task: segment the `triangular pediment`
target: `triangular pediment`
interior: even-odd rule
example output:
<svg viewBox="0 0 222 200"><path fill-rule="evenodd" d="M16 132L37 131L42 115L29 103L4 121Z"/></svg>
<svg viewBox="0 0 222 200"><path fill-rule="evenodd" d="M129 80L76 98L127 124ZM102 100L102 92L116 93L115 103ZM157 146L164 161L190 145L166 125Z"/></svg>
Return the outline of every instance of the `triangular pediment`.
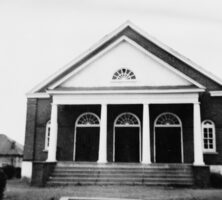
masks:
<svg viewBox="0 0 222 200"><path fill-rule="evenodd" d="M189 87L206 88L210 90L222 90L222 81L213 75L209 73L191 61L144 32L130 22L126 22L118 28L109 34L83 54L69 64L41 83L31 90L28 94L43 93L49 90L53 90L59 88L64 88L68 89L77 88L101 87L101 88L124 87L128 88L137 86L150 88L167 87ZM135 73L136 80L130 81L117 81L111 80L114 72L122 68L126 68L129 69Z"/></svg>
<svg viewBox="0 0 222 200"><path fill-rule="evenodd" d="M123 37L102 51L98 54L92 59L80 66L61 79L50 87L50 89L63 88L86 88L113 87L140 87L170 87L174 86L176 87L180 86L201 87L200 85L183 74L173 68L156 57L146 51L141 47L127 37ZM120 77L120 79L113 79L113 74L122 72L122 74L126 73L126 70L128 70L135 75L134 79L128 79Z"/></svg>

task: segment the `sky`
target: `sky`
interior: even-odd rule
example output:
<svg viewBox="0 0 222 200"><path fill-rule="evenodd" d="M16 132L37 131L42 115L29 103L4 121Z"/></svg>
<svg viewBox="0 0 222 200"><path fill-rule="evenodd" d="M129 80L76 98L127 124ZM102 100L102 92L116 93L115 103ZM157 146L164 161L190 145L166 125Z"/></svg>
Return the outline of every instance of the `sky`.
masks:
<svg viewBox="0 0 222 200"><path fill-rule="evenodd" d="M115 29L127 20L129 20L152 36L222 79L222 0L111 0L0 0L0 89L1 93L0 104L0 133L4 134L24 145L26 112L26 98L25 94L29 91L36 85L61 68L90 47L107 34Z"/></svg>

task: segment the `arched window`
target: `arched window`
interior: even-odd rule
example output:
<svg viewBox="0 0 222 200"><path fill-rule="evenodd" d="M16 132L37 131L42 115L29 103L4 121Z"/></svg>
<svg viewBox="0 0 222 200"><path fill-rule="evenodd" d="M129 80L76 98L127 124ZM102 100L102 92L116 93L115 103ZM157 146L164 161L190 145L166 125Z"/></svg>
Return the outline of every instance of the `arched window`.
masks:
<svg viewBox="0 0 222 200"><path fill-rule="evenodd" d="M167 113L167 112L165 113L161 113L163 114L159 115L155 121L155 127L168 126L179 126L179 127L181 126L181 122L179 118L175 114L171 113Z"/></svg>
<svg viewBox="0 0 222 200"><path fill-rule="evenodd" d="M137 116L131 113L123 113L117 117L114 123L114 126L140 126L140 124L139 119L136 117Z"/></svg>
<svg viewBox="0 0 222 200"><path fill-rule="evenodd" d="M46 124L45 137L45 149L43 150L48 150L50 139L50 127L51 123L49 120Z"/></svg>
<svg viewBox="0 0 222 200"><path fill-rule="evenodd" d="M111 78L114 80L135 80L136 78L135 74L130 70L126 68L122 68L120 69L114 73L113 77Z"/></svg>
<svg viewBox="0 0 222 200"><path fill-rule="evenodd" d="M164 112L157 116L157 117L154 122L154 135L153 139L154 147L154 162L184 162L184 154L183 133L182 122L181 120L176 114L169 112Z"/></svg>
<svg viewBox="0 0 222 200"><path fill-rule="evenodd" d="M89 112L88 113L84 113L78 117L78 119L76 121L76 126L78 127L93 126L98 126L100 125L100 121L98 116L96 114Z"/></svg>
<svg viewBox="0 0 222 200"><path fill-rule="evenodd" d="M206 152L216 152L216 146L215 129L215 124L210 120L206 120L202 122L202 127L203 143L203 151Z"/></svg>

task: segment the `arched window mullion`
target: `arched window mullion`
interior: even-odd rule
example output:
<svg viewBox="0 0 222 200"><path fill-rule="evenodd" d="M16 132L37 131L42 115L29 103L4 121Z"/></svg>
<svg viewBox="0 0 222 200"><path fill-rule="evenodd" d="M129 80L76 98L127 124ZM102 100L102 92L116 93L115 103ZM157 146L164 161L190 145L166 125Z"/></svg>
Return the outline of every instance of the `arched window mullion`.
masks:
<svg viewBox="0 0 222 200"><path fill-rule="evenodd" d="M86 112L86 113L81 114L76 121L76 127L99 127L100 125L100 121L99 117L95 114L90 112Z"/></svg>
<svg viewBox="0 0 222 200"><path fill-rule="evenodd" d="M130 69L124 68L122 68L120 69L114 73L112 79L115 80L135 80L136 78L135 74Z"/></svg>

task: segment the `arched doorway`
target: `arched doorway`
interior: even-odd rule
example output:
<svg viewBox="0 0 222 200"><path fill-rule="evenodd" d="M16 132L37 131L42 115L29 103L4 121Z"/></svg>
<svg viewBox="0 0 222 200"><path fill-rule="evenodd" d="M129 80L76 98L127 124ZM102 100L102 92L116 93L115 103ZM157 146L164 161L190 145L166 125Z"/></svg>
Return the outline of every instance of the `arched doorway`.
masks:
<svg viewBox="0 0 222 200"><path fill-rule="evenodd" d="M114 122L113 135L113 162L140 162L141 160L141 126L139 118L134 114L133 113L125 112L127 113L123 113L118 116L117 117Z"/></svg>
<svg viewBox="0 0 222 200"><path fill-rule="evenodd" d="M154 162L161 163L179 163L184 162L183 149L183 140L182 123L179 117L176 115L172 113L167 112L159 115L156 119L154 123Z"/></svg>
<svg viewBox="0 0 222 200"><path fill-rule="evenodd" d="M99 140L100 120L98 116L97 115L93 113L88 112L80 115L77 119L75 124L74 139L74 145L73 160L76 161L97 161L98 159Z"/></svg>

